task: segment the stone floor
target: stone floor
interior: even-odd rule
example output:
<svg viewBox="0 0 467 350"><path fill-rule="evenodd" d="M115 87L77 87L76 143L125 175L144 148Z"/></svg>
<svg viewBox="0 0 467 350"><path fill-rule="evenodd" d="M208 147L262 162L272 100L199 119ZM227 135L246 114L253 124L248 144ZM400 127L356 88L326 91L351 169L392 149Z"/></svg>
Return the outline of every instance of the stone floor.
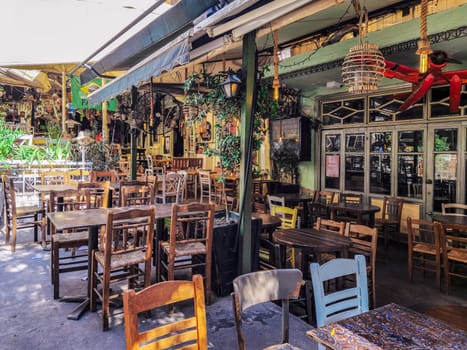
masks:
<svg viewBox="0 0 467 350"><path fill-rule="evenodd" d="M67 320L66 315L78 304L60 302L52 299L52 287L50 283L49 252L43 251L39 245L30 242L32 234L24 233L20 234L16 253L12 254L9 248L4 245L4 233L0 232L0 277L2 287L0 291L0 304L2 308L0 315L0 322L3 326L0 335L0 349L51 349L55 348L72 349L125 349L122 309L113 309L111 329L107 332L102 332L99 313L85 313L79 321ZM449 296L439 292L435 285L433 277L416 274L415 282L411 283L407 280L406 261L406 246L392 245L387 254L379 254L377 265L377 305L395 302L422 312L435 305L467 305L467 283L461 281L453 285L452 292ZM280 339L280 310L275 304L267 303L251 309L246 313L246 336L249 349L260 349ZM209 349L235 349L237 345L230 297L216 298L207 308ZM317 345L305 336L305 331L312 326L293 316L290 322L290 343L305 349L315 349ZM86 272L81 271L61 276L61 294L79 294L85 292L86 280Z"/></svg>

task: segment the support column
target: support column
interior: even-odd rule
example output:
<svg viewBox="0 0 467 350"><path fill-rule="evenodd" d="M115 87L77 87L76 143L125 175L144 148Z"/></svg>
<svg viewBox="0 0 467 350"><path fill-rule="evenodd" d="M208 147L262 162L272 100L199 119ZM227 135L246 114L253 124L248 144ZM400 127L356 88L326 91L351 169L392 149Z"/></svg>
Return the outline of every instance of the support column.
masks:
<svg viewBox="0 0 467 350"><path fill-rule="evenodd" d="M239 252L240 270L241 275L252 271L252 254L254 254L251 227L252 174L251 170L253 138L254 110L256 99L256 72L257 68L256 53L256 33L254 30L243 37L243 63L242 68L244 81L246 86L245 99L242 103L240 126L241 146L240 181L240 222L239 226L240 232L240 248Z"/></svg>
<svg viewBox="0 0 467 350"><path fill-rule="evenodd" d="M102 104L102 130L103 141L101 141L105 144L109 144L109 134L108 121L107 104L107 100L104 100ZM106 81L103 77L101 80L102 88L106 83Z"/></svg>

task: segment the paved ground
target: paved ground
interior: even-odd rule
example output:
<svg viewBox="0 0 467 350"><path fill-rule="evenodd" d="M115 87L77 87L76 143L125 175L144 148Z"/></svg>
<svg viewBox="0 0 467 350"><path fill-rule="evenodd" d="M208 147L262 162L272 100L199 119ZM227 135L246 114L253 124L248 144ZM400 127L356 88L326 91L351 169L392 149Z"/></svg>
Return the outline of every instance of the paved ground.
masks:
<svg viewBox="0 0 467 350"><path fill-rule="evenodd" d="M18 350L27 349L43 350L54 349L125 349L122 309L113 309L111 329L102 333L100 314L87 312L79 321L67 320L66 315L78 304L74 303L65 303L53 300L49 266L49 252L43 251L39 245L32 243L22 243L32 239L32 234L24 233L20 235L17 250L13 255L5 244L3 231L0 235L0 277L1 283L0 296L2 333L0 331L0 349L5 350L14 349ZM247 314L245 326L247 341L251 349L260 349L276 341L280 341L280 308L270 302L251 309ZM231 302L230 297L215 298L207 308L208 337L211 349L236 349L236 340ZM84 293L86 284L85 278L86 273L82 271L61 275L61 295L74 295ZM315 344L305 336L305 331L312 327L296 317L290 319L290 338L292 343L305 349L315 349Z"/></svg>
<svg viewBox="0 0 467 350"><path fill-rule="evenodd" d="M100 314L87 312L79 321L67 320L66 315L78 304L74 303L65 303L53 300L49 266L49 252L43 251L39 245L30 242L32 234L24 233L20 234L16 253L12 254L9 248L4 245L4 233L0 232L0 296L2 333L0 331L0 349L33 349L37 350L58 348L62 349L124 349L123 313L121 309L113 309L111 329L107 332L101 332ZM405 246L391 246L387 254L378 252L377 273L377 305L395 302L422 312L435 305L467 305L467 282L455 283L449 296L439 292L432 277L416 274L414 284L407 281ZM246 314L246 337L251 349L259 349L280 340L280 310L275 304L267 303L252 309ZM230 297L215 298L207 308L208 337L211 349L236 349L236 341ZM86 285L85 271L61 275L61 295L84 294ZM316 345L305 336L305 331L313 327L292 316L290 327L290 338L292 343L305 349L315 349Z"/></svg>

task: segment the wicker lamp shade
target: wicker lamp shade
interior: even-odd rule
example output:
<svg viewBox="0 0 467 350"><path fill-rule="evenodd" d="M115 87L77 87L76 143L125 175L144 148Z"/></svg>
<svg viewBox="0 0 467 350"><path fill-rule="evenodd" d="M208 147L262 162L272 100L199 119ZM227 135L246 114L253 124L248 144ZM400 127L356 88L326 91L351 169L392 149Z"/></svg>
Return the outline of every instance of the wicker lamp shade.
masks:
<svg viewBox="0 0 467 350"><path fill-rule="evenodd" d="M342 68L342 76L344 85L346 86L349 92L356 93L365 93L374 91L378 88L378 84L384 76L385 64L384 58L376 44L366 43L361 43L351 48L345 58Z"/></svg>

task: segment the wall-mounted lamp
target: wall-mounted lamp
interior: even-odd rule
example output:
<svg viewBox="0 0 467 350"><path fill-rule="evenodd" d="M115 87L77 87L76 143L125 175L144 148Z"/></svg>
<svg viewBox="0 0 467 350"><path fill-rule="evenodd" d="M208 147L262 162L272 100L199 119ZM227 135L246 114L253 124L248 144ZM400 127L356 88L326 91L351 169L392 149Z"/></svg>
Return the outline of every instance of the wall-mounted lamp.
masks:
<svg viewBox="0 0 467 350"><path fill-rule="evenodd" d="M238 91L241 83L242 82L239 77L235 74L234 74L232 70L229 69L229 70L228 74L226 78L221 84L222 87L226 98L229 99L237 96Z"/></svg>

